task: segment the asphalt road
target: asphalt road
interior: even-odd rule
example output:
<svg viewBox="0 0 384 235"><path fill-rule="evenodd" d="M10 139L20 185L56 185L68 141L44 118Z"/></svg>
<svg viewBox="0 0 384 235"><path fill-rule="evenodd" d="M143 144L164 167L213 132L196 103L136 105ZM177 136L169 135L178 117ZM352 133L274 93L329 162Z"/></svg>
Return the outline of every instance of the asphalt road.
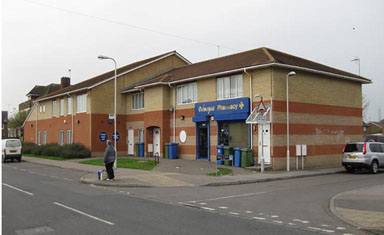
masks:
<svg viewBox="0 0 384 235"><path fill-rule="evenodd" d="M219 213L215 210L180 204L180 200L172 201L164 201L161 197L154 199L122 189L100 188L82 184L79 181L80 176L85 173L71 170L28 163L24 162L20 163L14 163L2 164L2 195L3 204L2 219L2 234L32 235L37 234L310 234L320 232L315 229L287 225L271 221L263 221L250 217L243 217L236 214ZM237 192L228 188L197 188L201 190L216 191L230 193ZM261 184L247 186L253 188ZM156 192L158 188L153 188L151 192ZM249 203L254 203L255 197ZM273 202L270 207L275 207Z"/></svg>

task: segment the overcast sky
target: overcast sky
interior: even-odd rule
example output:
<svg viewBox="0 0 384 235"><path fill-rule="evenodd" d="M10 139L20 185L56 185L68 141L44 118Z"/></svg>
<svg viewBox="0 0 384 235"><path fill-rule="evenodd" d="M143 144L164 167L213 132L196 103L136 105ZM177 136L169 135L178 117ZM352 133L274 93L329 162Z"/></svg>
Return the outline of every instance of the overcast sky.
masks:
<svg viewBox="0 0 384 235"><path fill-rule="evenodd" d="M52 83L60 83L61 76L68 76L68 69L72 70L72 84L79 82L113 69L113 62L97 60L97 56L101 54L113 57L118 61L118 67L169 51L176 50L192 62L196 62L217 57L218 50L216 45L220 45L220 56L265 46L331 66L343 70L358 74L358 65L350 60L359 57L361 62L361 75L372 80L374 84L362 86L370 102L369 111L370 120L379 120L379 108L384 119L384 16L384 1L380 0L320 0L316 1L300 0L290 0L212 1L204 0L182 1L161 1L85 0L2 0L2 110L11 110L27 99L26 94L36 85L46 85ZM173 37L166 34L178 36Z"/></svg>

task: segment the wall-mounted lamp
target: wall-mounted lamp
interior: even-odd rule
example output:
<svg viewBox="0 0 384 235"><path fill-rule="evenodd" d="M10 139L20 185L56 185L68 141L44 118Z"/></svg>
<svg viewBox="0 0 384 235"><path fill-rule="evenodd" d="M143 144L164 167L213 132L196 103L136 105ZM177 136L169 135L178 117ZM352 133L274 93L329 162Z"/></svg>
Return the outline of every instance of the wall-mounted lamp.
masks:
<svg viewBox="0 0 384 235"><path fill-rule="evenodd" d="M185 118L185 116L180 116L180 120L184 120Z"/></svg>
<svg viewBox="0 0 384 235"><path fill-rule="evenodd" d="M214 121L214 116L212 116L210 117L211 121Z"/></svg>

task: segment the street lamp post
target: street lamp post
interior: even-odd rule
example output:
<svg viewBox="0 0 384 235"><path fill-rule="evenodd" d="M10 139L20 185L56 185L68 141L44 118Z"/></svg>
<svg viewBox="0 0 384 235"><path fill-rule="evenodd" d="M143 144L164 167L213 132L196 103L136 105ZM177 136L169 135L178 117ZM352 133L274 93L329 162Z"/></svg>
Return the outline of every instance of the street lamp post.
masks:
<svg viewBox="0 0 384 235"><path fill-rule="evenodd" d="M264 171L264 133L263 126L259 124L258 123L258 128L261 128L261 154L260 158L261 168L261 173L265 172ZM263 102L263 96L261 94L257 94L256 93L255 98L260 97L261 103Z"/></svg>
<svg viewBox="0 0 384 235"><path fill-rule="evenodd" d="M289 144L290 146L289 139L289 82L288 84L289 77L297 75L296 74L293 70L286 75L286 87L287 111L287 171L290 171L290 157Z"/></svg>
<svg viewBox="0 0 384 235"><path fill-rule="evenodd" d="M110 57L104 56L99 54L98 59L104 60L102 59L108 59L113 61L115 66L114 86L114 139L115 155L115 159L116 159L114 163L114 167L116 170L117 166L117 140L116 142L117 137L116 122L117 117L116 114L116 102L117 104L116 95L116 87L117 69L117 65L116 60ZM113 135L112 136L113 138Z"/></svg>

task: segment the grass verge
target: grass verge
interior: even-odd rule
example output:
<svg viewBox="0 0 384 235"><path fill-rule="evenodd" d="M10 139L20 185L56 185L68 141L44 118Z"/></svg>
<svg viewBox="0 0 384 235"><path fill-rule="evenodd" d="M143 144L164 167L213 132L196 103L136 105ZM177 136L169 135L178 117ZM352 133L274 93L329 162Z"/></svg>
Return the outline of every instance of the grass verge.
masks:
<svg viewBox="0 0 384 235"><path fill-rule="evenodd" d="M69 160L61 157L51 156L41 156L30 154L22 154L22 156L32 157L39 158L47 159L52 160L58 160L60 161Z"/></svg>
<svg viewBox="0 0 384 235"><path fill-rule="evenodd" d="M153 160L143 160L133 159L123 158L119 158L117 161L117 167L120 168L126 168L144 170L151 171L155 166L155 161ZM95 165L99 166L103 166L105 165L103 161L103 159L93 159L91 160L87 160L79 162L79 163L84 164Z"/></svg>
<svg viewBox="0 0 384 235"><path fill-rule="evenodd" d="M233 173L233 170L225 168L218 168L217 176L219 176L231 174ZM211 176L216 176L216 172L212 173L209 173L206 175Z"/></svg>

